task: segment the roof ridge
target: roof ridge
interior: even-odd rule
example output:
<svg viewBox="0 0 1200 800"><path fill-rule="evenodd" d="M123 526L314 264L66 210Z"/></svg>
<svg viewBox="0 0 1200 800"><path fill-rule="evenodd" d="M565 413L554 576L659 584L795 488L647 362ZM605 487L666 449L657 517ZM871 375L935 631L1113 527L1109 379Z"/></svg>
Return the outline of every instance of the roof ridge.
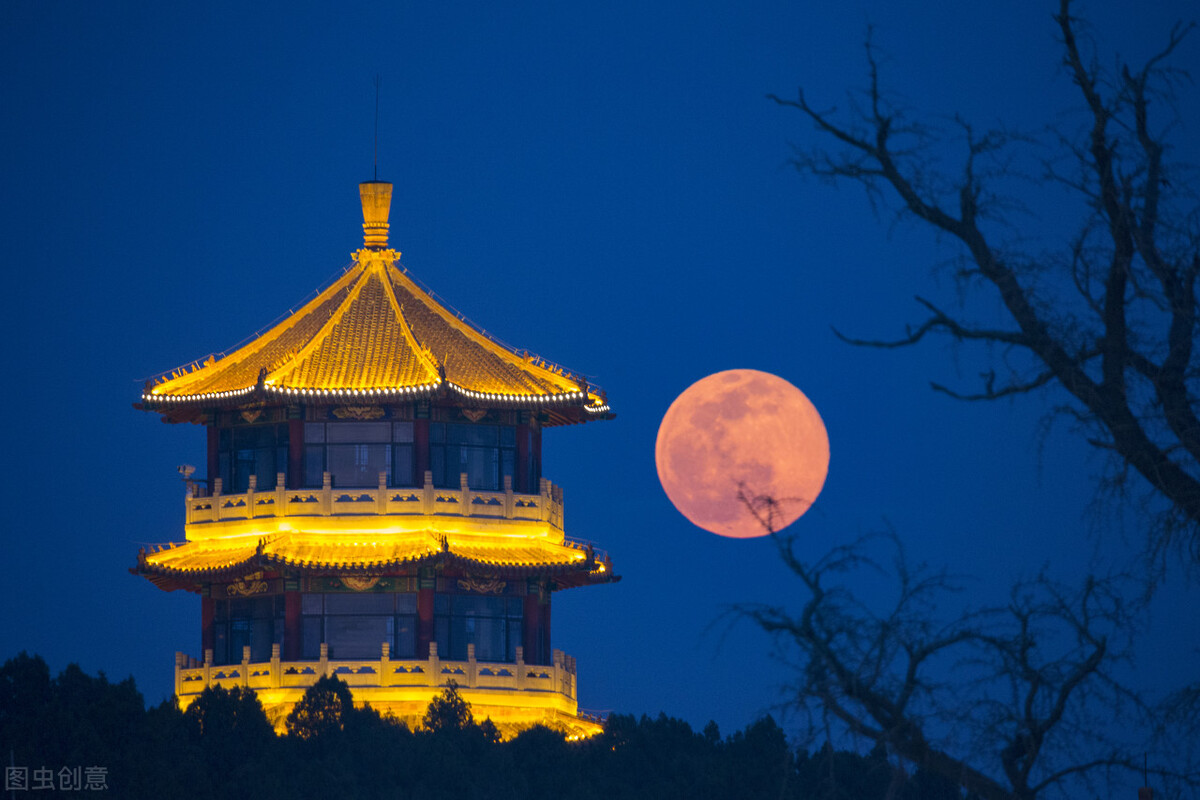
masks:
<svg viewBox="0 0 1200 800"><path fill-rule="evenodd" d="M285 356L279 365L270 370L266 378L266 382L274 385L275 376L280 374L287 368L302 362L311 352L322 344L328 334L343 318L357 297L361 294L363 285L363 278L367 273L364 265L360 262L354 270L348 271L348 275L358 269L362 273L353 280L353 286L347 295L326 321L290 359ZM300 315L292 315L288 321L289 323Z"/></svg>
<svg viewBox="0 0 1200 800"><path fill-rule="evenodd" d="M575 375L563 367L539 357L527 359L506 345L497 341L492 337L437 300L404 271L393 268L392 281L398 278L416 291L412 293L426 305L432 313L440 317L470 340L492 351L510 366L522 371L532 368L549 374L545 377L535 373L529 376L543 382L563 393L580 390L579 382L569 375Z"/></svg>
<svg viewBox="0 0 1200 800"><path fill-rule="evenodd" d="M556 374L568 380L582 379L587 380L592 388L600 388L590 381L593 376L577 371L535 353L530 353L527 348L519 348L503 340L476 323L443 298L433 289L408 271L406 267L402 267L396 272L433 301L433 308L439 308L447 313L450 319L455 320L477 335L524 362Z"/></svg>
<svg viewBox="0 0 1200 800"><path fill-rule="evenodd" d="M439 366L432 352L421 342L417 338L403 311L403 306L395 294L395 287L387 272L389 268L394 268L387 259L379 258L373 262L379 265L379 281L398 321L402 335L411 346L415 357L420 359L434 381L440 381L440 371Z"/></svg>
<svg viewBox="0 0 1200 800"><path fill-rule="evenodd" d="M180 366L151 380L154 388L173 381L180 381L177 389L198 381L203 378L196 377L192 380L186 380L192 376L200 376L208 369L221 367L223 362L255 343L259 344L260 349L266 345L280 338L299 323L307 315L301 314L307 309L316 309L339 291L344 282L350 281L357 265L346 270L327 285L318 291L313 298L300 305L299 309L290 312L280 321L272 323L264 332L262 328L252 336L226 350L220 358L215 358L215 354L210 354L200 368L168 378L167 375L185 368ZM197 362L192 361L185 367ZM209 357L214 359L210 364Z"/></svg>

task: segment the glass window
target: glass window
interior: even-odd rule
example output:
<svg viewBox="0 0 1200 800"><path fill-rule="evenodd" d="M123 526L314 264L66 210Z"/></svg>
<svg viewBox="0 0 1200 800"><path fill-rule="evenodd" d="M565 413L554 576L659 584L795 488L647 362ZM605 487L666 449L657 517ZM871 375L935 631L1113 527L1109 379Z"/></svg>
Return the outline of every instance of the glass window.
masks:
<svg viewBox="0 0 1200 800"><path fill-rule="evenodd" d="M388 644L393 658L415 658L416 644L416 595L412 593L330 593L326 594L305 594L302 599L303 623L302 653L305 659L319 659L320 643L327 643L329 658L343 660L375 659L380 657L382 643Z"/></svg>
<svg viewBox="0 0 1200 800"><path fill-rule="evenodd" d="M214 631L213 664L228 664L228 622L214 623Z"/></svg>
<svg viewBox="0 0 1200 800"><path fill-rule="evenodd" d="M369 444L344 444L340 445L328 445L326 449L326 470L331 473L333 487L368 487L377 485L380 472L385 473L389 485L391 471L390 456L387 445Z"/></svg>
<svg viewBox="0 0 1200 800"><path fill-rule="evenodd" d="M323 472L330 472L333 486L340 488L377 486L380 472L384 474L388 486L414 486L413 422L328 422L305 424L304 485L313 488L323 486Z"/></svg>
<svg viewBox="0 0 1200 800"><path fill-rule="evenodd" d="M515 662L515 648L522 644L523 625L520 599L478 595L444 595L435 595L435 634L440 655L450 660L463 660L467 658L467 644L474 644L476 660L498 662Z"/></svg>
<svg viewBox="0 0 1200 800"><path fill-rule="evenodd" d="M451 485L448 481L445 466L445 448L431 444L430 457L430 467L433 477L434 485L440 487L447 487ZM453 485L457 487L458 483L457 475L454 475L455 481Z"/></svg>
<svg viewBox="0 0 1200 800"><path fill-rule="evenodd" d="M303 593L301 600L301 610L304 615L319 615L323 613L323 595L318 593Z"/></svg>
<svg viewBox="0 0 1200 800"><path fill-rule="evenodd" d="M325 611L327 615L342 614L371 614L392 613L394 605L393 595L385 593L369 593L365 594L330 594L326 596L325 605Z"/></svg>
<svg viewBox="0 0 1200 800"><path fill-rule="evenodd" d="M322 634L323 618L319 616L305 616L302 622L302 657L306 660L318 660L320 656L320 645L323 641Z"/></svg>
<svg viewBox="0 0 1200 800"><path fill-rule="evenodd" d="M504 449L500 451L501 458L500 469L501 476L515 476L515 451L510 449ZM503 488L502 480L498 488Z"/></svg>
<svg viewBox="0 0 1200 800"><path fill-rule="evenodd" d="M323 487L323 474L325 470L325 447L321 445L305 445L304 454L304 487Z"/></svg>
<svg viewBox="0 0 1200 800"><path fill-rule="evenodd" d="M214 616L214 663L219 664L236 664L242 661L244 647L250 646L252 663L270 660L273 644L283 644L284 622L284 602L281 594L252 598L215 601Z"/></svg>
<svg viewBox="0 0 1200 800"><path fill-rule="evenodd" d="M467 474L469 488L487 491L499 491L503 486L503 476L514 476L515 454L515 429L511 426L436 423L430 425L430 462L436 486L451 488L461 485L460 474Z"/></svg>
<svg viewBox="0 0 1200 800"><path fill-rule="evenodd" d="M257 462L257 451L250 449L239 449L234 451L234 474L232 490L236 493L248 492L249 484L249 476L257 474L256 466Z"/></svg>
<svg viewBox="0 0 1200 800"><path fill-rule="evenodd" d="M540 480L540 475L538 471L538 465L535 457L532 431L526 427L521 429L520 434L525 448L524 471L526 478L526 484L520 487L514 486L517 491L537 492Z"/></svg>
<svg viewBox="0 0 1200 800"><path fill-rule="evenodd" d="M248 491L250 475L256 476L257 488L263 491L275 489L277 473L287 471L289 437L287 424L237 426L220 430L218 436L218 460L220 476L226 493L242 493Z"/></svg>
<svg viewBox="0 0 1200 800"><path fill-rule="evenodd" d="M326 440L331 443L350 443L387 442L391 440L391 432L389 422L342 422L340 423L330 423L326 425Z"/></svg>
<svg viewBox="0 0 1200 800"><path fill-rule="evenodd" d="M494 446L499 444L499 430L497 426L484 425L450 424L447 428L447 437L450 444L478 445L489 445Z"/></svg>
<svg viewBox="0 0 1200 800"><path fill-rule="evenodd" d="M394 444L392 448L393 454L393 461L390 485L397 486L416 486L415 480L414 449L412 444Z"/></svg>
<svg viewBox="0 0 1200 800"><path fill-rule="evenodd" d="M392 649L393 658L416 658L417 641L416 634L416 615L397 615L396 621L394 645Z"/></svg>
<svg viewBox="0 0 1200 800"><path fill-rule="evenodd" d="M325 620L325 640L328 645L328 654L331 659L368 659L380 657L382 643L392 644L394 630L394 620L392 616L344 615L326 615Z"/></svg>

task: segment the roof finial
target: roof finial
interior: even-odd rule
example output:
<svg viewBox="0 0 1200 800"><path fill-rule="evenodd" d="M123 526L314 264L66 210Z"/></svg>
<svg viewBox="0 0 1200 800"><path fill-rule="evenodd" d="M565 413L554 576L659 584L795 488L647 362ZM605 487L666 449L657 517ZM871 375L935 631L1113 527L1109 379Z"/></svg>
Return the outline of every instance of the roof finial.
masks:
<svg viewBox="0 0 1200 800"><path fill-rule="evenodd" d="M385 250L388 246L387 236L392 186L390 182L378 181L378 148L379 102L381 76L377 73L374 80L376 92L374 156L374 176L372 181L360 183L360 192L364 221L364 248L374 250Z"/></svg>
<svg viewBox="0 0 1200 800"><path fill-rule="evenodd" d="M375 136L374 141L375 145L374 152L374 175L373 180L378 181L378 138L379 116L379 101L381 80L381 76L377 73L375 77L376 100L375 115Z"/></svg>
<svg viewBox="0 0 1200 800"><path fill-rule="evenodd" d="M388 245L387 233L389 226L388 222L392 189L392 183L381 181L371 181L359 184L363 213L364 247L368 249L381 250L386 249Z"/></svg>

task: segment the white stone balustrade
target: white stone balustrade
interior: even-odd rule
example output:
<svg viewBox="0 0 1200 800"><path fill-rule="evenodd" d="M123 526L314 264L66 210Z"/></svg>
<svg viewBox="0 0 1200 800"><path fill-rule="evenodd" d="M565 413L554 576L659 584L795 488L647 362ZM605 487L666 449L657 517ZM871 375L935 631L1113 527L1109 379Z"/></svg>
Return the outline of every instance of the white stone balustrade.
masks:
<svg viewBox="0 0 1200 800"><path fill-rule="evenodd" d="M186 501L186 524L193 525L225 521L275 517L365 515L441 515L544 522L562 531L564 522L562 489L545 478L541 479L538 495L513 492L511 476L504 476L504 490L497 492L471 490L468 486L466 473L462 475L459 489L440 488L433 486L432 471L425 471L423 487L386 487L386 473L380 473L377 487L332 488L330 472L324 473L324 485L318 489L286 489L284 473L277 473L275 488L259 490L255 476L251 476L248 491L240 494L224 494L221 479L215 479L211 495L197 496L189 491Z"/></svg>
<svg viewBox="0 0 1200 800"><path fill-rule="evenodd" d="M217 666L212 663L212 650L206 651L203 662L177 651L174 675L175 693L181 700L189 701L209 686L221 686L229 689L240 686L256 690L275 689L305 689L325 675L335 675L353 688L427 688L438 691L452 682L465 689L556 693L572 703L576 702L576 671L574 658L555 649L551 665L529 665L524 662L523 648L517 646L515 663L479 662L474 657L474 645L468 645L468 659L464 661L445 660L439 657L436 643L431 643L428 659L391 659L388 644L383 643L379 660L333 660L328 657L326 645L322 643L319 660L282 661L278 644L273 645L271 659L265 662L250 662L249 646L244 648L242 662Z"/></svg>

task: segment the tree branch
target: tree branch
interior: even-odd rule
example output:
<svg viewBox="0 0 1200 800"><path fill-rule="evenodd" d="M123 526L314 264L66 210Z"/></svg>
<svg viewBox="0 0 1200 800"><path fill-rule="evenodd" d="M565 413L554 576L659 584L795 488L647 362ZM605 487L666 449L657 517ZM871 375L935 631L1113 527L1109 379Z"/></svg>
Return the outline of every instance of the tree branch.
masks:
<svg viewBox="0 0 1200 800"><path fill-rule="evenodd" d="M1014 382L998 389L994 388L995 374L994 369L981 374L985 382L985 389L983 393L967 394L961 394L935 382L931 382L931 388L935 391L942 393L959 400L970 401L988 401L1030 392L1051 382L1055 377L1054 373L1048 370L1041 373L1030 380L1022 382Z"/></svg>
<svg viewBox="0 0 1200 800"><path fill-rule="evenodd" d="M1108 664L1123 656L1109 645L1113 633L1126 635L1132 626L1114 579L1088 579L1080 590L1069 590L1042 577L1016 586L1010 606L947 615L947 592L954 590L943 573L908 568L899 539L890 535L864 537L851 545L835 548L811 565L800 559L791 538L773 535L781 558L803 585L806 598L795 617L780 607L738 606L736 611L800 653L802 667L795 701L802 708L811 702L844 725L848 731L881 745L910 763L935 772L986 799L1029 798L1099 768L1128 768L1139 744L1120 745L1090 716L1099 708L1117 715L1131 697L1136 711L1147 707L1105 672ZM889 543L895 550L895 568L890 572L896 595L886 614L878 616L858 600L849 587L863 584L858 570L880 568L864 549L877 540ZM955 727L969 726L978 744L990 743L999 757L996 775L954 750L965 745L961 738L935 738L930 720L954 711ZM964 709L961 687L941 687L929 677L951 662L972 675L962 681L976 687ZM1000 706L992 688L1007 682L1015 689L1013 706ZM1072 749L1047 755L1047 746L1055 737L1072 741ZM1052 764L1078 747L1082 757L1068 764Z"/></svg>
<svg viewBox="0 0 1200 800"><path fill-rule="evenodd" d="M969 325L919 297L929 316L892 341L834 334L852 344L891 349L916 344L932 333L948 334L955 341L1019 346L1040 363L1035 374L1019 376L997 389L994 369L982 372L984 391L964 394L932 381L933 390L967 401L1014 396L1056 382L1072 396L1088 426L1103 428L1120 463L1131 467L1172 505L1171 515L1149 536L1147 552L1159 551L1185 521L1200 564L1200 417L1196 401L1200 372L1195 351L1198 319L1195 276L1200 272L1200 244L1192 216L1188 225L1166 226L1166 214L1183 195L1169 192L1166 143L1150 127L1151 86L1193 26L1175 27L1165 47L1136 72L1125 69L1117 82L1083 59L1069 0L1059 0L1056 20L1066 69L1080 92L1087 114L1087 130L1079 139L1063 135L1057 143L1081 168L1078 179L1066 179L1050 164L1046 172L1076 193L1088 218L1080 230L1066 238L1062 259L1045 254L1027 257L983 227L986 186L981 159L995 158L1011 139L995 132L978 135L966 121L957 120L966 138L966 152L957 170L940 171L931 150L945 144L934 130L906 120L883 96L875 51L868 41L865 102L848 114L814 108L802 90L793 101L769 95L779 105L800 111L833 146L832 150L807 152L793 162L800 171L831 180L852 180L866 188L873 206L890 194L900 210L960 243L972 265L971 270L1000 300L1014 328ZM1151 382L1153 396L1127 385L1132 370ZM1051 270L1065 268L1075 292L1061 292Z"/></svg>
<svg viewBox="0 0 1200 800"><path fill-rule="evenodd" d="M958 341L975 340L996 342L1025 347L1029 347L1030 343L1022 332L1015 331L968 328L955 320L924 298L917 296L915 300L932 313L917 329L907 328L905 337L897 340L868 340L847 337L835 328L831 328L834 334L843 341L853 345L888 349L907 346L917 343L928 333L936 331L945 331Z"/></svg>

